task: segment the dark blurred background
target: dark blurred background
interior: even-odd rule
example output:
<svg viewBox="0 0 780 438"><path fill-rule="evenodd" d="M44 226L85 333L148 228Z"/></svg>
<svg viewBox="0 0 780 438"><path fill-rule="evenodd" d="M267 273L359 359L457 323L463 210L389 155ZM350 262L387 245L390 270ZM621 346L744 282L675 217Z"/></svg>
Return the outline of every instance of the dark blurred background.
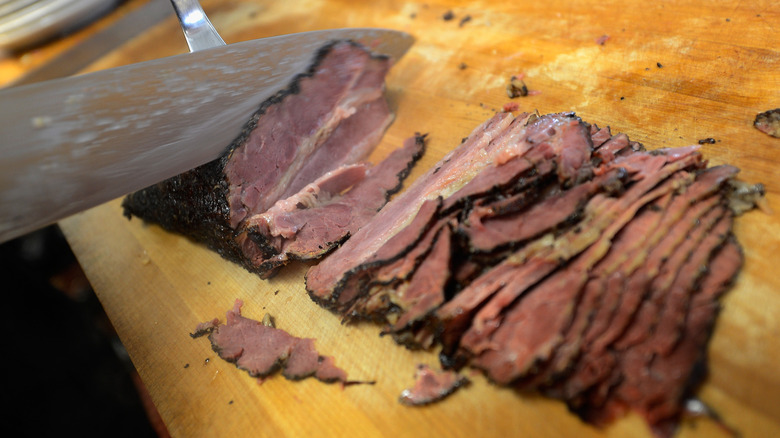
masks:
<svg viewBox="0 0 780 438"><path fill-rule="evenodd" d="M6 408L1 420L6 436L32 436L36 437L62 435L129 437L151 437L167 435L129 358L63 236L55 225L0 245L0 269L5 283L6 311L6 370L3 374L3 396Z"/></svg>
<svg viewBox="0 0 780 438"><path fill-rule="evenodd" d="M6 300L5 371L2 378L2 391L5 407L0 424L4 436L24 436L41 437L62 435L128 437L164 437L168 434L121 342L115 333L88 281L56 224L0 245L0 275ZM0 87L14 86L75 74L95 60L172 14L169 0L0 0ZM46 11L46 19L41 19L40 11Z"/></svg>

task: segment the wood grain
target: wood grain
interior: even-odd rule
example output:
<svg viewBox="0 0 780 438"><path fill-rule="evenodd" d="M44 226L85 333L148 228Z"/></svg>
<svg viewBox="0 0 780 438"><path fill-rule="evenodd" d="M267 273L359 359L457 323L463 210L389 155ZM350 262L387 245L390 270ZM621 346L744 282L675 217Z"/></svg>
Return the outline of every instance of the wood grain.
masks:
<svg viewBox="0 0 780 438"><path fill-rule="evenodd" d="M405 30L417 37L414 47L393 69L387 81L388 97L398 116L371 159L379 160L415 132L430 133L429 150L410 178L416 178L508 100L504 88L511 74L525 73L527 86L539 94L516 100L522 109L549 112L575 110L583 119L613 128L650 147L684 146L712 136L717 142L702 147L711 164L730 163L740 167L743 180L765 183L770 205L780 210L780 184L776 175L780 162L780 143L751 126L756 113L780 106L780 5L770 0L705 2L639 1L456 2L451 0L354 2L345 0L271 1L203 1L204 8L227 43L285 33L337 27L376 26ZM436 364L436 354L408 351L379 336L379 327L365 324L347 326L307 298L302 279L306 266L294 265L272 280L264 281L198 245L154 226L122 218L118 199L60 222L62 227L173 436L535 436L650 436L643 420L632 414L601 431L582 423L558 402L494 387L476 375L471 386L442 403L422 408L403 407L396 400L401 391L411 384L416 363ZM746 437L780 436L780 278L775 272L780 246L780 214L749 213L738 219L735 230L747 258L736 285L727 296L710 345L710 376L699 395ZM376 384L341 387L312 381L290 382L278 376L261 384L215 356L206 340L188 337L198 322L223 316L237 297L245 301L244 314L259 319L266 312L275 315L278 326L298 336L316 337L318 350L334 357L353 379L376 380ZM172 18L90 67L94 70L185 52L187 47ZM685 421L678 436L728 436L709 419ZM441 18L450 9L456 18L447 22ZM595 41L604 34L610 37L602 46Z"/></svg>

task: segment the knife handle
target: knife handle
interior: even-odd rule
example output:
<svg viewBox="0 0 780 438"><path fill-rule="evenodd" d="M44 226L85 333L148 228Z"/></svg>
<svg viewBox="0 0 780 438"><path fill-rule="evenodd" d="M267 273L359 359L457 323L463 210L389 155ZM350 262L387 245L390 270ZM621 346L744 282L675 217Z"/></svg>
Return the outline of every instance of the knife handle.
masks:
<svg viewBox="0 0 780 438"><path fill-rule="evenodd" d="M170 0L173 6L191 52L212 48L225 45L224 41L220 36L208 18L197 0Z"/></svg>

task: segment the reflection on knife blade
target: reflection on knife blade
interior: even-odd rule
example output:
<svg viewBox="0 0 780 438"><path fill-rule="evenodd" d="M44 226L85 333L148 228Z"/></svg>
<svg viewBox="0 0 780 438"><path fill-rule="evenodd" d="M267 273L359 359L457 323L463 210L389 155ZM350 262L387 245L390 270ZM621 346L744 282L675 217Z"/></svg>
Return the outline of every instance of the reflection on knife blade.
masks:
<svg viewBox="0 0 780 438"><path fill-rule="evenodd" d="M212 160L235 138L258 104L289 84L294 76L308 67L313 55L326 40L349 39L365 42L377 51L400 58L411 44L413 38L401 32L378 29L338 29L289 35L244 42L83 75L8 89L0 92L0 130L4 135L0 153L0 242L54 222L69 215L147 186Z"/></svg>

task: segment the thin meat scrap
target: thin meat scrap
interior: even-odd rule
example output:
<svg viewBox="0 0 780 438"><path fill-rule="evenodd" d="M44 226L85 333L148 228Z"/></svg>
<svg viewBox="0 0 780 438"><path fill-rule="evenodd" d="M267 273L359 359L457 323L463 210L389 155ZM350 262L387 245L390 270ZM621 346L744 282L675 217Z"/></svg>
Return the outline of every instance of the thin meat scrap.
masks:
<svg viewBox="0 0 780 438"><path fill-rule="evenodd" d="M403 404L413 406L419 406L429 404L443 399L469 383L468 378L450 370L434 370L429 366L421 363L417 368L415 375L416 380L413 387L403 390L398 400Z"/></svg>
<svg viewBox="0 0 780 438"><path fill-rule="evenodd" d="M123 203L125 216L136 216L204 243L227 259L267 278L289 260L319 257L341 242L379 209L399 186L422 151L421 144L390 156L387 163L374 168L359 163L374 149L393 117L384 98L384 78L390 66L389 58L375 55L355 43L342 41L328 44L319 51L308 71L298 75L290 85L264 102L219 159L127 196ZM273 225L263 228L268 215L273 216Z"/></svg>
<svg viewBox="0 0 780 438"><path fill-rule="evenodd" d="M263 379L280 370L285 377L291 380L298 380L313 376L319 380L327 382L353 383L347 381L347 375L345 371L335 366L333 358L320 355L315 348L313 339L295 337L280 329L275 328L271 318L264 318L263 322L250 319L241 315L242 300L236 300L233 308L227 312L226 324L219 324L218 319L199 324L192 335L193 339L207 334L213 348L221 358L234 364L240 369L247 371L251 376Z"/></svg>
<svg viewBox="0 0 780 438"><path fill-rule="evenodd" d="M739 169L727 165L708 167L699 145L651 150L621 134L586 123L571 113L540 115L499 113L474 130L460 145L391 202L339 249L307 273L307 289L313 300L341 315L347 321L366 319L385 324L383 332L409 348L440 349L441 366L455 372L466 366L481 370L492 383L561 399L586 421L603 426L631 409L643 416L656 436L667 437L675 432L686 403L700 381L709 335L715 322L720 297L738 273L743 258L731 226L738 215L763 204L763 187L734 180ZM417 389L408 391L402 403L430 402L453 377L438 381L429 369L420 369Z"/></svg>

